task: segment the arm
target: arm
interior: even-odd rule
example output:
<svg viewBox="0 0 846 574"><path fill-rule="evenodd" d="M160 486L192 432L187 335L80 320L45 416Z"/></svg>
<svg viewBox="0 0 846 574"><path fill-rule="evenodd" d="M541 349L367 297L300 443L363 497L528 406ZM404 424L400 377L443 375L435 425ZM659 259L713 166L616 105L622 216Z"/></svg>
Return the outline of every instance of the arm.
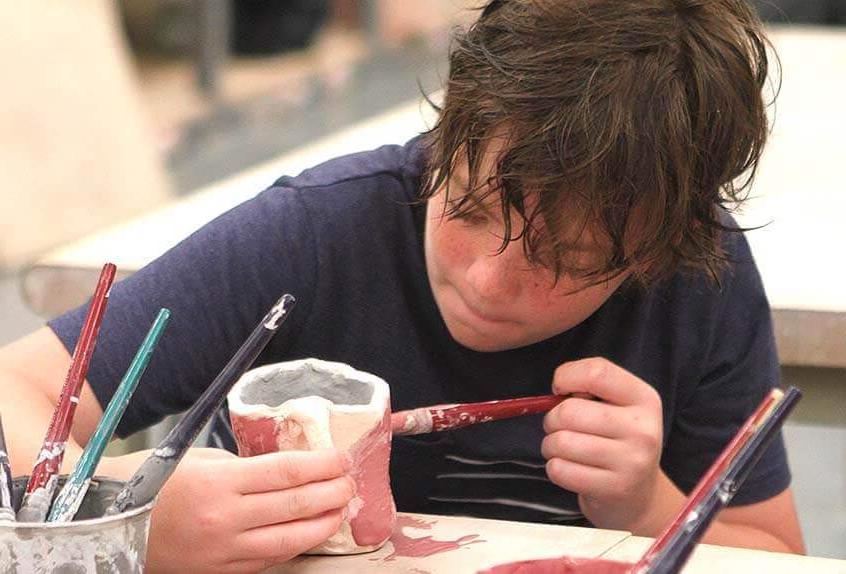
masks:
<svg viewBox="0 0 846 574"><path fill-rule="evenodd" d="M0 385L4 391L0 395L0 410L3 415L13 473L16 476L29 475L43 441L70 364L70 357L65 348L49 328L42 328L30 335L0 349ZM81 454L82 449L79 445L85 445L103 411L94 397L89 385L85 382L80 398L66 451L63 468L68 470Z"/></svg>
<svg viewBox="0 0 846 574"><path fill-rule="evenodd" d="M660 468L662 425L660 398L650 386L630 373L604 359L587 359L562 365L555 373L553 389L557 394L587 393L602 400L568 399L547 414L543 424L547 434L542 445L542 454L548 459L547 474L554 483L578 494L582 511L596 526L629 530L637 535L657 536L682 505L685 497ZM703 542L778 551L803 552L803 545L790 490L762 502L725 509L705 535Z"/></svg>
<svg viewBox="0 0 846 574"><path fill-rule="evenodd" d="M191 449L163 490L154 509L149 544L148 564L153 571L254 572L297 555L322 542L337 531L345 508L353 496L353 482L347 475L346 461L335 451L279 453L243 459L226 452L209 449ZM0 404L14 475L28 475L45 434L70 361L70 355L51 330L44 328L0 350ZM102 410L86 381L77 410L63 465L63 473L72 468L102 414ZM98 474L124 479L129 478L149 453L138 452L128 455L102 459Z"/></svg>
<svg viewBox="0 0 846 574"><path fill-rule="evenodd" d="M769 499L753 504L725 508L718 515L704 536L702 542L711 544L804 554L805 550L792 493L789 489ZM632 532L637 535L656 537L684 503L685 495L661 471L654 502L648 514L638 523L632 526Z"/></svg>

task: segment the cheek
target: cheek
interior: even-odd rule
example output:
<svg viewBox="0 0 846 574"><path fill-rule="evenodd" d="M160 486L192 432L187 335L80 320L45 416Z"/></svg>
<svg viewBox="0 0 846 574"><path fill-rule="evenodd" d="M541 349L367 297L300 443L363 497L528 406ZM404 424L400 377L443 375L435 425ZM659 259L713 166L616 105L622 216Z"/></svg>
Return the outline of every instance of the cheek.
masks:
<svg viewBox="0 0 846 574"><path fill-rule="evenodd" d="M429 254L440 268L462 268L464 265L464 260L468 255L467 243L460 233L451 222L445 222L434 226L431 232L429 246L431 253Z"/></svg>
<svg viewBox="0 0 846 574"><path fill-rule="evenodd" d="M601 306L615 290L618 285L617 281L608 286L601 285L578 290L578 286L572 282L563 279L554 289L550 289L548 281L538 280L533 282L529 293L528 302L534 316L539 324L569 328L583 321Z"/></svg>

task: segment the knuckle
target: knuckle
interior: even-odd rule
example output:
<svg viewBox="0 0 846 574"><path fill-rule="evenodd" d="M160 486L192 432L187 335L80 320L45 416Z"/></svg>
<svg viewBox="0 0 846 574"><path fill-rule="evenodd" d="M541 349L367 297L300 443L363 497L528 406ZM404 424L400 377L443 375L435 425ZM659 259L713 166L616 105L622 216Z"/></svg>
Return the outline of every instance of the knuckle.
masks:
<svg viewBox="0 0 846 574"><path fill-rule="evenodd" d="M302 481L303 475L301 467L297 464L293 457L283 452L283 456L278 457L274 467L276 476L275 477L281 485L293 485L298 484Z"/></svg>
<svg viewBox="0 0 846 574"><path fill-rule="evenodd" d="M601 380L607 376L610 363L605 359L601 357L594 357L592 358L586 359L586 377L591 381Z"/></svg>
<svg viewBox="0 0 846 574"><path fill-rule="evenodd" d="M300 548L301 544L298 544L294 538L289 536L280 536L276 542L274 553L275 560L284 561L294 557L308 548Z"/></svg>
<svg viewBox="0 0 846 574"><path fill-rule="evenodd" d="M214 534L220 531L224 524L224 519L221 513L209 510L205 510L198 513L195 519L199 530L207 535Z"/></svg>
<svg viewBox="0 0 846 574"><path fill-rule="evenodd" d="M289 515L294 517L307 515L308 512L311 506L310 502L310 498L300 493L290 493L287 498L286 505L286 509Z"/></svg>
<svg viewBox="0 0 846 574"><path fill-rule="evenodd" d="M347 502L353 498L356 494L357 486L355 481L351 477L343 478L343 486L341 492L342 498L344 502Z"/></svg>

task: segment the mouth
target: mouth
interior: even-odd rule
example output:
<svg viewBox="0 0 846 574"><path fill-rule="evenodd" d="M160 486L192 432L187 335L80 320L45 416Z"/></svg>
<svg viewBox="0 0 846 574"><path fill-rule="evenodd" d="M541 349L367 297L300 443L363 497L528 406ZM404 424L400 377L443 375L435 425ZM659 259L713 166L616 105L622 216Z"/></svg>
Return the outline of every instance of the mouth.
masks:
<svg viewBox="0 0 846 574"><path fill-rule="evenodd" d="M485 312L480 310L466 301L456 289L456 297L460 303L462 314L466 316L469 320L480 323L495 324L501 324L510 323L511 321L505 318L492 313Z"/></svg>

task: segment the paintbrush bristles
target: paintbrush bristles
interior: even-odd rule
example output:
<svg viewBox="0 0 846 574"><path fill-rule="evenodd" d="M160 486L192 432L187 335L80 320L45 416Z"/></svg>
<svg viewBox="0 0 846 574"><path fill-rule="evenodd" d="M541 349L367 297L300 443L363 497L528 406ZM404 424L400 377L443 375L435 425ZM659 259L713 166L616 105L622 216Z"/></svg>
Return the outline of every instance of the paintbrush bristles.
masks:
<svg viewBox="0 0 846 574"><path fill-rule="evenodd" d="M12 498L12 477L9 458L5 438L2 421L2 417L0 417L0 521L15 521L15 515Z"/></svg>
<svg viewBox="0 0 846 574"><path fill-rule="evenodd" d="M144 339L98 424L77 464L53 503L47 522L68 521L73 518L82 502L90 484L90 480L142 376L148 365L154 350L170 318L170 310L161 309Z"/></svg>
<svg viewBox="0 0 846 574"><path fill-rule="evenodd" d="M81 390L95 346L116 269L113 264L107 263L103 268L76 345L66 379L56 406L41 449L28 482L23 502L17 516L19 521L40 522L45 519L57 484L57 476L62 462L67 441Z"/></svg>

